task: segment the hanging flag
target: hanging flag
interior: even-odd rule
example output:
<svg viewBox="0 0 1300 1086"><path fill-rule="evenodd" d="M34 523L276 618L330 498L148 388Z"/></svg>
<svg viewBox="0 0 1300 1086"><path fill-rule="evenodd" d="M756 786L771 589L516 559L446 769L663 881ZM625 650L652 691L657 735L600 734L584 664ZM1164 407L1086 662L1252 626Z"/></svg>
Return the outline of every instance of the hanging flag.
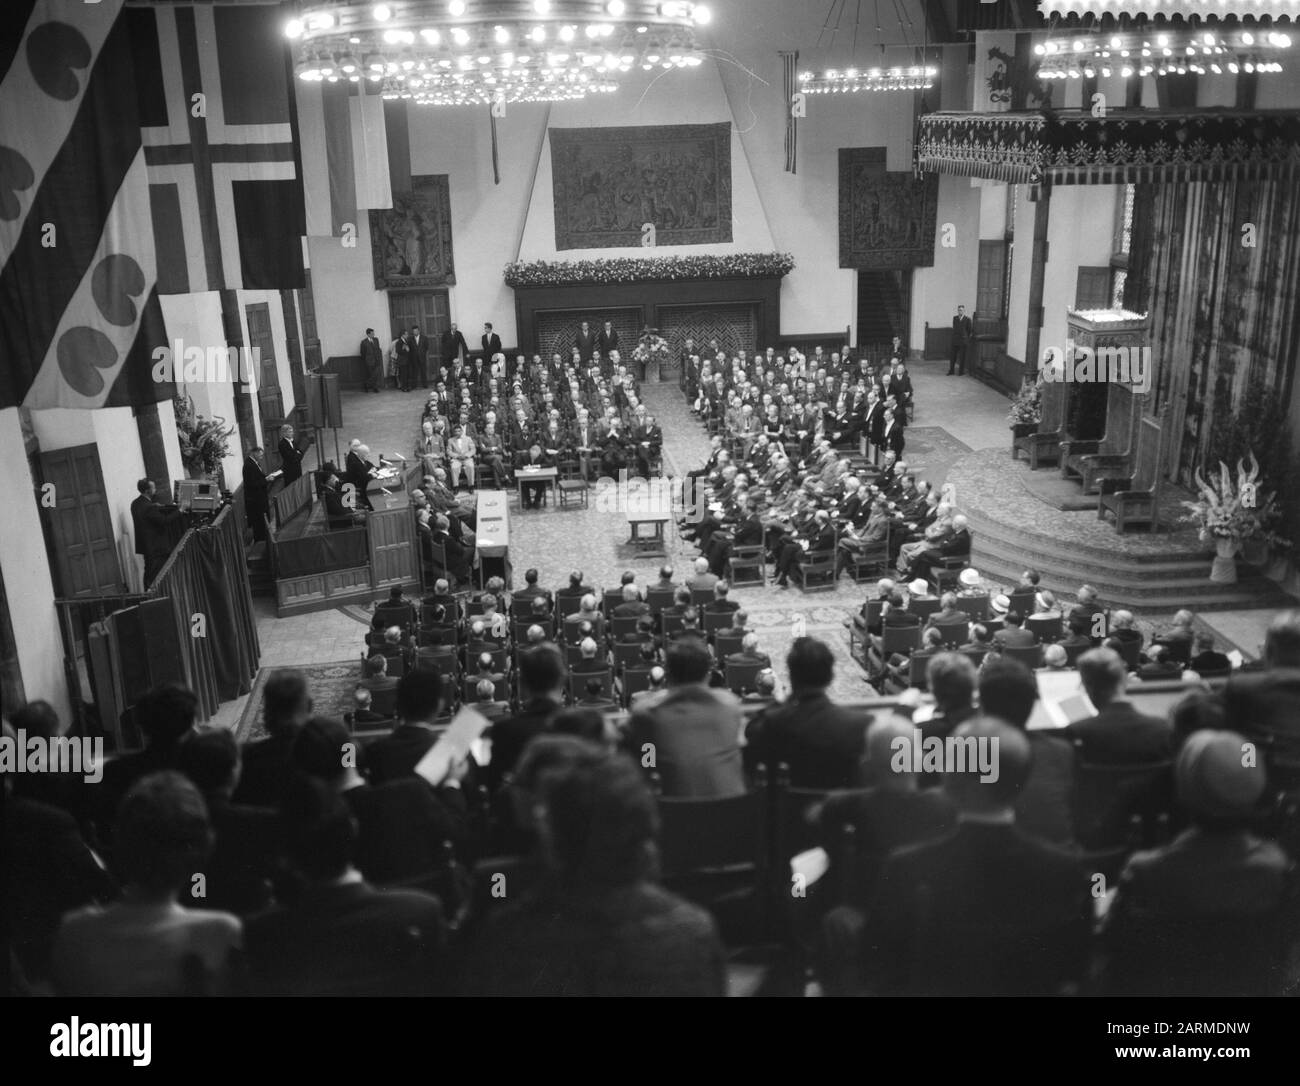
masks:
<svg viewBox="0 0 1300 1086"><path fill-rule="evenodd" d="M489 105L489 111L491 142L491 155L494 180L494 184L500 185L498 140L497 119L497 110L495 106Z"/></svg>
<svg viewBox="0 0 1300 1086"><path fill-rule="evenodd" d="M285 289L304 286L301 243L305 222L290 59L279 9L273 5L167 6L129 10L154 223L159 249L160 292L166 294L225 289Z"/></svg>
<svg viewBox="0 0 1300 1086"><path fill-rule="evenodd" d="M797 118L794 107L796 94L798 89L797 76L798 51L780 51L782 61L784 97L786 117L785 142L785 172L797 173L796 162L797 140Z"/></svg>
<svg viewBox="0 0 1300 1086"><path fill-rule="evenodd" d="M0 137L0 407L69 408L139 405L171 398L173 384L153 381L152 351L167 342L157 292L157 268L144 154L135 102L131 41L120 0L10 0L5 15L12 33L0 38L0 115L6 119Z"/></svg>
<svg viewBox="0 0 1300 1086"><path fill-rule="evenodd" d="M299 82L296 91L302 154L307 235L313 237L346 236L349 223L355 233L360 212L392 208L388 144L385 127L384 98L365 83Z"/></svg>

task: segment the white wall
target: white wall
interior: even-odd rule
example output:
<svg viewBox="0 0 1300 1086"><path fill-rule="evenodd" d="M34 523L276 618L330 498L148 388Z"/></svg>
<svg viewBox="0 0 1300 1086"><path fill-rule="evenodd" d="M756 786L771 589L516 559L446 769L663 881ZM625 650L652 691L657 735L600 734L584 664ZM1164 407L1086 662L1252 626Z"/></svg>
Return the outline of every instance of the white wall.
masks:
<svg viewBox="0 0 1300 1086"><path fill-rule="evenodd" d="M323 363L333 356L356 355L366 327L374 327L386 349L390 340L388 304L385 293L374 288L368 215L358 215L357 246L349 248L343 246L341 238L308 238L308 249L314 297L317 334L320 340ZM459 265L459 250L455 254Z"/></svg>
<svg viewBox="0 0 1300 1086"><path fill-rule="evenodd" d="M7 465L4 489L6 497L4 517L0 517L0 567L17 644L17 654L27 700L45 699L51 703L62 720L68 721L71 711L63 669L63 650L53 606L54 588L46 554L38 504L28 466L18 408L0 409L0 461Z"/></svg>

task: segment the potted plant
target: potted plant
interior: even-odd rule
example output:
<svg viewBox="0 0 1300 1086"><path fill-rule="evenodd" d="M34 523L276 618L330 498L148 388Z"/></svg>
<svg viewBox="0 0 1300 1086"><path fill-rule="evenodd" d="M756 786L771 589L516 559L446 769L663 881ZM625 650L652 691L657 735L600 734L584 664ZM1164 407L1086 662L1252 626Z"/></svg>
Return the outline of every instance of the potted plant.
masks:
<svg viewBox="0 0 1300 1086"><path fill-rule="evenodd" d="M1036 432L1041 420L1041 389L1038 381L1026 381L1011 402L1008 418L1014 441Z"/></svg>
<svg viewBox="0 0 1300 1086"><path fill-rule="evenodd" d="M1198 490L1198 499L1193 502L1185 501L1181 504L1190 511L1182 521L1197 526L1201 542L1214 544L1216 552L1209 579L1216 583L1236 583L1236 557L1244 546L1262 545L1264 549L1286 545L1274 529L1280 517L1274 493L1259 491L1260 467L1252 451L1248 461L1239 459L1235 478L1230 468L1221 461L1219 475L1206 480L1198 469L1194 475Z"/></svg>
<svg viewBox="0 0 1300 1086"><path fill-rule="evenodd" d="M190 478L217 477L223 460L228 454L228 440L234 433L234 426L227 426L225 418L217 417L209 419L197 413L191 397L180 393L173 402L182 459Z"/></svg>

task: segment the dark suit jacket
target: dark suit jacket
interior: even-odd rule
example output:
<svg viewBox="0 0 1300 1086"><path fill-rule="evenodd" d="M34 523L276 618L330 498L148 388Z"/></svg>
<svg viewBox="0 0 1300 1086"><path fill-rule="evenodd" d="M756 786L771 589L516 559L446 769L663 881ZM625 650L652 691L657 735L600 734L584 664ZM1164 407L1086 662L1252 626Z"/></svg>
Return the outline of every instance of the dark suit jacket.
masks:
<svg viewBox="0 0 1300 1086"><path fill-rule="evenodd" d="M465 839L465 803L461 790L454 787L431 788L423 779L412 776L377 785L366 784L347 790L343 795L357 820L359 832L355 855L356 866L372 883L381 884L412 879L430 873L440 861L441 847L445 841L457 845Z"/></svg>
<svg viewBox="0 0 1300 1086"><path fill-rule="evenodd" d="M242 769L233 800L236 804L275 810L279 805L292 772L291 751L297 734L280 734L244 744L241 753Z"/></svg>
<svg viewBox="0 0 1300 1086"><path fill-rule="evenodd" d="M437 989L437 971L446 938L441 904L434 895L409 891L380 891L362 882L344 885L308 888L293 907L277 909L246 921L244 936L252 991L263 995L372 996L429 994Z"/></svg>
<svg viewBox="0 0 1300 1086"><path fill-rule="evenodd" d="M449 330L443 333L440 338L440 349L442 361L449 363L458 356L459 351L467 357L469 353L469 349L462 333L459 329L454 332Z"/></svg>
<svg viewBox="0 0 1300 1086"><path fill-rule="evenodd" d="M495 789L500 783L502 776L513 771L520 755L531 739L547 730L547 722L550 716L561 707L559 703L546 699L536 699L523 705L518 713L493 723L490 734L492 742L490 762L485 774L488 786Z"/></svg>
<svg viewBox="0 0 1300 1086"><path fill-rule="evenodd" d="M199 903L203 907L245 915L265 909L272 901L272 882L278 871L282 848L280 819L277 810L233 804L217 797L207 797L209 815L215 835L214 847L203 868L207 881L207 899Z"/></svg>
<svg viewBox="0 0 1300 1086"><path fill-rule="evenodd" d="M740 713L738 701L731 695L696 683L669 689L661 696L639 704L630 721L628 735L629 748L639 759L644 743L653 743L656 754L656 767L662 779L663 794L673 796L725 797L739 795L745 791L742 755L739 747Z"/></svg>
<svg viewBox="0 0 1300 1086"><path fill-rule="evenodd" d="M413 336L407 340L410 351L410 362L416 365L426 365L430 343L428 338L421 334L417 337Z"/></svg>
<svg viewBox="0 0 1300 1086"><path fill-rule="evenodd" d="M1165 761L1172 756L1172 728L1165 720L1138 712L1130 702L1121 700L1112 703L1090 718L1076 722L1066 729L1067 736L1079 743L1081 759L1086 763L1109 765Z"/></svg>
<svg viewBox="0 0 1300 1086"><path fill-rule="evenodd" d="M771 773L781 762L789 765L791 786L803 788L851 788L856 782L866 729L872 718L867 712L837 706L824 693L795 699L768 709L752 719L746 729L745 761L750 765L765 764Z"/></svg>
<svg viewBox="0 0 1300 1086"><path fill-rule="evenodd" d="M302 464L303 455L292 442L282 437L278 444L278 451L281 462L282 480L286 485L297 480L302 474Z"/></svg>
<svg viewBox="0 0 1300 1086"><path fill-rule="evenodd" d="M490 336L485 334L481 339L482 350L486 361L490 362L492 357L496 354L503 353L502 343L499 335L494 332Z"/></svg>
<svg viewBox="0 0 1300 1086"><path fill-rule="evenodd" d="M593 352L598 347L598 338L596 333L590 332L584 335L580 329L575 336L575 346L579 349L581 361L586 362L590 360Z"/></svg>
<svg viewBox="0 0 1300 1086"><path fill-rule="evenodd" d="M1233 726L1252 734L1274 737L1284 740L1292 750L1300 743L1300 668L1274 668L1261 672L1233 676L1222 691L1222 699L1228 719L1233 722Z"/></svg>
<svg viewBox="0 0 1300 1086"><path fill-rule="evenodd" d="M268 482L267 477L261 466L250 458L246 458L243 465L242 474L246 508L266 508L268 500Z"/></svg>
<svg viewBox="0 0 1300 1086"><path fill-rule="evenodd" d="M970 316L954 316L952 324L953 332L953 343L966 343L971 337L973 333L973 324Z"/></svg>
<svg viewBox="0 0 1300 1086"><path fill-rule="evenodd" d="M168 525L179 516L179 510L173 505L162 506L141 493L130 505L135 541L135 553L145 556L160 556L168 554L172 546Z"/></svg>
<svg viewBox="0 0 1300 1086"><path fill-rule="evenodd" d="M881 871L878 894L864 936L878 992L926 995L1046 995L1055 992L1063 981L1079 980L1087 964L1092 911L1087 872L1075 857L1029 837L1014 826L960 822L955 830L939 840L895 852Z"/></svg>
<svg viewBox="0 0 1300 1086"><path fill-rule="evenodd" d="M369 744L366 749L366 764L371 782L378 785L393 781L413 778L415 766L434 744L438 738L431 728L419 724L401 723L387 735Z"/></svg>
<svg viewBox="0 0 1300 1086"><path fill-rule="evenodd" d="M603 328L597 334L597 345L601 352L603 357L607 358L610 352L619 348L620 341L618 333L616 329L612 329L607 334Z"/></svg>

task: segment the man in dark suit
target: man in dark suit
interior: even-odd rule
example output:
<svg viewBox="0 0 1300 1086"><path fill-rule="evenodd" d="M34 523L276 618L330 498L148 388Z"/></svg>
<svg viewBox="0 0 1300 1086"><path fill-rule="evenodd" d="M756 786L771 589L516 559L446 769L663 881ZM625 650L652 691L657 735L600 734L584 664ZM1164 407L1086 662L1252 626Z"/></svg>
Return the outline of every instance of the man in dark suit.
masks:
<svg viewBox="0 0 1300 1086"><path fill-rule="evenodd" d="M368 491L371 481L375 478L377 470L368 458L370 451L367 446L358 444L350 449L345 460L346 482L354 488L354 496L357 507L372 511L373 507L368 496Z"/></svg>
<svg viewBox="0 0 1300 1086"><path fill-rule="evenodd" d="M1004 722L983 716L960 726L952 736L974 750L995 750L996 778L971 763L945 774L943 790L957 807L957 827L944 837L894 852L881 871L878 893L862 934L873 990L883 994L945 995L1050 995L1081 979L1087 964L1092 912L1088 871L1072 855L1027 836L1015 824L1015 805L1034 760L1026 734Z"/></svg>
<svg viewBox="0 0 1300 1086"><path fill-rule="evenodd" d="M973 335L973 324L970 317L966 316L964 306L958 305L952 324L952 338L950 362L950 367L947 375L953 375L954 371L959 375L964 375L964 369L967 357L967 351Z"/></svg>
<svg viewBox="0 0 1300 1086"><path fill-rule="evenodd" d="M437 740L434 724L444 702L441 677L437 671L416 669L402 676L398 685L396 708L399 724L392 732L369 745L365 753L372 783L380 784L413 776L415 767Z"/></svg>
<svg viewBox="0 0 1300 1086"><path fill-rule="evenodd" d="M518 712L494 723L491 731L492 756L485 773L486 784L493 790L500 786L503 776L513 772L521 754L532 739L549 730L549 720L556 710L562 707L564 699L565 677L564 661L554 644L544 643L523 651L519 656L518 667L521 705Z"/></svg>
<svg viewBox="0 0 1300 1086"><path fill-rule="evenodd" d="M412 325L410 332L410 364L409 383L412 387L417 379L423 388L429 388L428 361L429 341L422 333L418 325Z"/></svg>
<svg viewBox="0 0 1300 1086"><path fill-rule="evenodd" d="M365 372L364 390L379 393L384 382L384 363L383 350L376 336L373 328L367 328L359 347L359 353Z"/></svg>
<svg viewBox="0 0 1300 1086"><path fill-rule="evenodd" d="M612 322L605 321L601 330L597 335L597 346L603 358L609 358L611 352L619 348L620 341L618 333L613 327Z"/></svg>
<svg viewBox="0 0 1300 1086"><path fill-rule="evenodd" d="M1015 612L1008 612L1004 619L1004 627L993 634L993 643L1001 647L1031 647L1037 643L1037 638L1033 632L1023 627L1024 617Z"/></svg>
<svg viewBox="0 0 1300 1086"><path fill-rule="evenodd" d="M331 530L350 528L361 522L361 518L355 511L355 499L349 507L340 488L338 475L330 471L321 490L321 499L325 506L328 526Z"/></svg>
<svg viewBox="0 0 1300 1086"><path fill-rule="evenodd" d="M1078 746L1081 759L1089 764L1116 765L1165 761L1171 756L1173 747L1173 730L1165 720L1140 713L1123 697L1126 678L1126 669L1122 658L1110 648L1090 649L1079 658L1077 664L1083 688L1097 711L1096 715L1069 725L1066 733Z"/></svg>
<svg viewBox="0 0 1300 1086"><path fill-rule="evenodd" d="M246 521L252 532L254 542L266 541L267 536L267 520L270 512L268 491L270 478L264 470L261 461L263 450L260 446L256 446L249 451L245 459L242 472Z"/></svg>
<svg viewBox="0 0 1300 1086"><path fill-rule="evenodd" d="M501 339L499 335L495 333L491 322L484 322L484 333L481 339L483 357L490 366L491 359L496 355L504 353Z"/></svg>
<svg viewBox="0 0 1300 1086"><path fill-rule="evenodd" d="M591 330L588 321L583 321L579 331L575 337L575 347L579 355L580 362L585 364L591 361L593 354L598 348L598 336Z"/></svg>
<svg viewBox="0 0 1300 1086"><path fill-rule="evenodd" d="M171 527L182 515L175 504L162 505L156 501L156 486L150 479L140 479L137 484L138 496L131 504L135 552L144 558L143 587L147 589L169 557L172 548Z"/></svg>
<svg viewBox="0 0 1300 1086"><path fill-rule="evenodd" d="M827 644L811 637L799 637L792 644L786 660L792 691L788 701L765 710L751 721L746 730L745 762L773 767L783 762L789 766L791 786L804 788L847 788L855 786L866 730L872 719L867 712L839 707L828 698L827 691L833 679L834 658Z"/></svg>
<svg viewBox="0 0 1300 1086"><path fill-rule="evenodd" d="M463 335L458 328L457 324L453 322L448 330L444 332L440 338L440 355L442 366L448 370L452 369L454 363L465 358L469 355L469 348Z"/></svg>
<svg viewBox="0 0 1300 1086"><path fill-rule="evenodd" d="M411 388L412 354L412 335L408 332L395 339L391 350L395 382L400 391L409 392Z"/></svg>
<svg viewBox="0 0 1300 1086"><path fill-rule="evenodd" d="M274 809L278 806L291 773L290 756L293 743L299 730L311 714L312 702L306 677L299 671L284 668L273 673L265 684L262 702L263 722L267 738L245 743L241 752L241 774L232 800L238 804Z"/></svg>
<svg viewBox="0 0 1300 1086"><path fill-rule="evenodd" d="M529 482L526 469L532 467L541 468L554 466L555 459L538 444L533 444L519 456L517 467L517 481L519 481L523 508L528 509L540 508L547 484L546 482Z"/></svg>
<svg viewBox="0 0 1300 1086"><path fill-rule="evenodd" d="M303 453L298 449L294 441L294 428L288 424L281 426L281 434L277 449L281 465L280 469L282 482L287 486L301 477Z"/></svg>
<svg viewBox="0 0 1300 1086"><path fill-rule="evenodd" d="M319 779L299 778L282 814L290 862L306 882L300 897L290 907L279 907L248 921L243 934L251 991L260 995L367 996L426 995L437 991L437 976L445 944L445 924L439 898L418 891L375 889L352 864L358 841L358 820L343 795Z"/></svg>
<svg viewBox="0 0 1300 1086"><path fill-rule="evenodd" d="M884 446L892 451L898 456L902 456L905 445L905 428L902 420L894 410L887 407L884 412L883 442Z"/></svg>
<svg viewBox="0 0 1300 1086"><path fill-rule="evenodd" d="M639 702L629 724L627 749L639 758L650 743L665 795L719 798L744 794L745 784L739 738L742 719L738 700L728 692L709 688L708 684L713 661L702 637L686 635L676 639L666 653L667 690Z"/></svg>

